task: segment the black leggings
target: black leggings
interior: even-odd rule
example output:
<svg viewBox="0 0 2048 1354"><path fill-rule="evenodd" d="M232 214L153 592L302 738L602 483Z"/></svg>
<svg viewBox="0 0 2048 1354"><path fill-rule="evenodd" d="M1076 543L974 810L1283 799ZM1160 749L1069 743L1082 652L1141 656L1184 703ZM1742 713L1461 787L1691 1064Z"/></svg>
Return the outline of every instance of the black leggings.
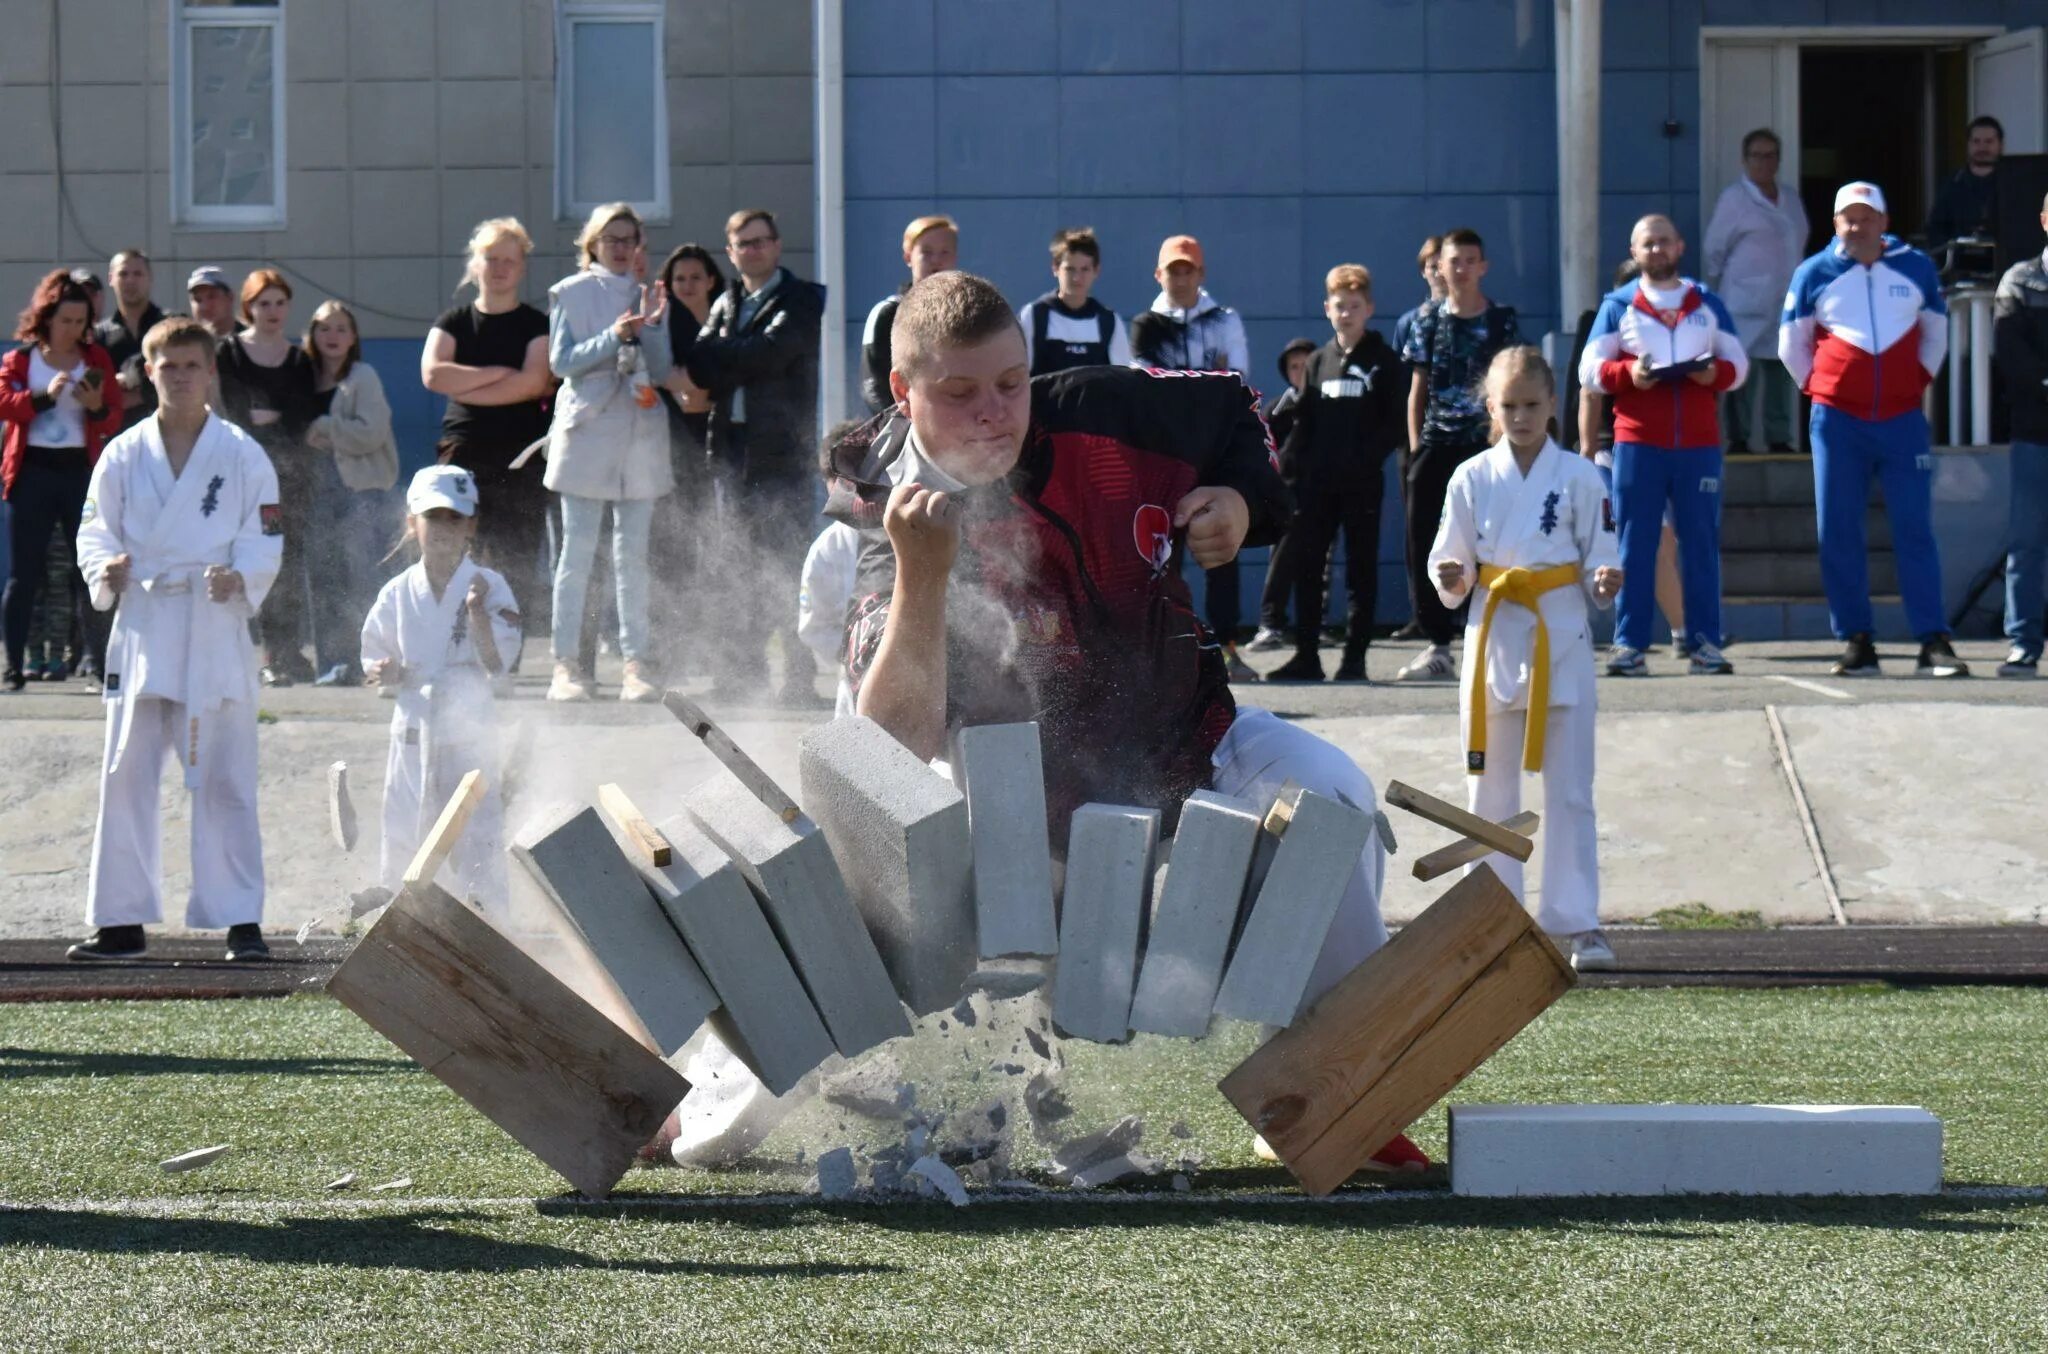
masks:
<svg viewBox="0 0 2048 1354"><path fill-rule="evenodd" d="M20 673L38 596L44 587L53 528L62 530L68 539L77 537L92 472L83 448L45 448L29 446L7 499L11 508L9 576L0 603L0 624L3 628L7 672ZM103 672L108 623L85 602L82 584L74 590L74 605L80 605L79 622L87 650L98 670Z"/></svg>

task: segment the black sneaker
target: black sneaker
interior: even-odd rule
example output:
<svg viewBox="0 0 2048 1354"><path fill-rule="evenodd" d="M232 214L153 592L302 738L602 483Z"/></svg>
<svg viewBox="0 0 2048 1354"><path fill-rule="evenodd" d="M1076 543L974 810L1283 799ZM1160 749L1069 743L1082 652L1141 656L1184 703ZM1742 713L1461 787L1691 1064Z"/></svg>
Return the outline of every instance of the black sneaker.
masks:
<svg viewBox="0 0 2048 1354"><path fill-rule="evenodd" d="M100 926L91 939L69 946L67 958L74 961L98 961L127 960L141 957L146 952L146 941L143 925Z"/></svg>
<svg viewBox="0 0 2048 1354"><path fill-rule="evenodd" d="M0 677L0 686L4 686L5 690L11 693L19 692L25 689L27 680L23 672L17 669L9 668Z"/></svg>
<svg viewBox="0 0 2048 1354"><path fill-rule="evenodd" d="M1937 678L1963 678L1969 675L1968 665L1958 658L1946 636L1936 636L1924 642L1921 647L1916 669L1917 676Z"/></svg>
<svg viewBox="0 0 2048 1354"><path fill-rule="evenodd" d="M1342 681L1362 682L1368 680L1365 658L1366 648L1362 645L1355 648L1347 644L1335 673L1335 680Z"/></svg>
<svg viewBox="0 0 2048 1354"><path fill-rule="evenodd" d="M1865 632L1849 636L1843 655L1830 669L1831 675L1839 677L1873 677L1881 675L1881 665L1870 635Z"/></svg>
<svg viewBox="0 0 2048 1354"><path fill-rule="evenodd" d="M2037 676L2040 655L2016 644L2011 650L2007 658L1998 668L1998 676L2008 678L2033 678Z"/></svg>
<svg viewBox="0 0 2048 1354"><path fill-rule="evenodd" d="M231 926L228 930L226 940L226 959L232 962L256 961L269 958L270 950L261 933L260 926L254 923L244 923Z"/></svg>
<svg viewBox="0 0 2048 1354"><path fill-rule="evenodd" d="M1424 633L1417 621L1412 620L1393 632L1391 638L1404 641L1424 638Z"/></svg>
<svg viewBox="0 0 2048 1354"><path fill-rule="evenodd" d="M1264 680L1268 682L1320 682L1327 679L1318 657L1314 652L1297 652L1293 658L1267 675Z"/></svg>

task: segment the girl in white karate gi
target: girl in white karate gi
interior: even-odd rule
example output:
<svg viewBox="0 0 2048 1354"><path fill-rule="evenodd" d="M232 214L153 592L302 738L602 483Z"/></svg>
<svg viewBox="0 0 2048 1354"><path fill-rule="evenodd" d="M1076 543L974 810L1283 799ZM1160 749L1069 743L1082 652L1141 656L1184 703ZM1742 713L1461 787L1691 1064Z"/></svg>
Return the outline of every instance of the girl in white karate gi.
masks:
<svg viewBox="0 0 2048 1354"><path fill-rule="evenodd" d="M1543 773L1543 883L1537 920L1582 969L1613 968L1614 957L1599 929L1597 841L1593 794L1595 671L1588 602L1609 608L1622 583L1617 536L1606 490L1593 464L1558 447L1547 432L1554 410L1554 376L1537 348L1519 345L1495 356L1483 384L1500 441L1456 470L1430 560L1441 599L1452 608L1471 595L1461 676L1461 726L1473 812L1498 821L1520 809L1522 771ZM1524 892L1521 863L1496 853L1483 859L1520 898Z"/></svg>
<svg viewBox="0 0 2048 1354"><path fill-rule="evenodd" d="M362 667L368 682L396 690L385 784L379 882L394 893L419 844L468 770L482 770L486 791L437 881L457 897L482 903L487 915L503 918L507 904L493 681L504 669L504 655L518 653L521 636L518 606L503 576L470 559L478 504L475 478L459 466L423 468L412 480L407 493L407 532L421 559L384 586L362 627Z"/></svg>

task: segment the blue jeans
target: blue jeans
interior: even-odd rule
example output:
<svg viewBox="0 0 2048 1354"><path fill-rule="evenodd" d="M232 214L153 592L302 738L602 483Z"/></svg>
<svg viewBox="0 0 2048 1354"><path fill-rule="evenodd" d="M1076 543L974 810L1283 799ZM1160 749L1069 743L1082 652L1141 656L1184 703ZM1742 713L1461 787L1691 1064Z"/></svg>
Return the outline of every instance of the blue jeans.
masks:
<svg viewBox="0 0 2048 1354"><path fill-rule="evenodd" d="M552 652L556 661L577 666L579 632L607 505L611 508L613 525L612 565L620 627L620 652L627 661L649 659L649 543L655 500L604 500L561 494L562 545L554 579Z"/></svg>
<svg viewBox="0 0 2048 1354"><path fill-rule="evenodd" d="M1839 639L1874 632L1865 526L1870 479L1877 476L1890 523L1902 597L1914 638L1923 641L1949 633L1943 608L1939 557L1932 525L1931 492L1933 464L1928 425L1918 408L1877 422L1816 402L1809 428L1816 486L1821 570L1835 636Z"/></svg>
<svg viewBox="0 0 2048 1354"><path fill-rule="evenodd" d="M2048 444L2015 441L2011 444L2011 492L2009 502L2009 550L2006 567L2005 633L2016 647L2037 658L2043 651L2044 565L2048 565Z"/></svg>
<svg viewBox="0 0 2048 1354"><path fill-rule="evenodd" d="M1721 596L1720 551L1722 450L1718 447L1670 449L1618 441L1614 447L1613 490L1624 579L1617 605L1616 643L1641 651L1649 649L1656 612L1656 561L1667 501L1677 537L1687 642L1694 648L1721 643Z"/></svg>

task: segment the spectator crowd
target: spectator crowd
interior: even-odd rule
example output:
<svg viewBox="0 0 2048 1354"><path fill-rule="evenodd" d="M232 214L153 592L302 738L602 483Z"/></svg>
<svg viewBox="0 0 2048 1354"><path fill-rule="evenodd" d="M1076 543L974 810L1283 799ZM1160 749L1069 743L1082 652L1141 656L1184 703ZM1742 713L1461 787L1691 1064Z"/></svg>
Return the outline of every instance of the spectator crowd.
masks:
<svg viewBox="0 0 2048 1354"><path fill-rule="evenodd" d="M771 647L783 655L782 700L811 704L818 662L841 670L854 547L819 518L817 417L823 289L783 268L776 215L762 208L732 213L721 251L684 242L654 266L646 225L629 205L593 211L577 238L578 269L547 287L545 310L524 301L532 239L510 216L480 222L469 237L457 300L424 335L419 381L446 400L434 460L466 473L475 526L467 552L506 582L525 636L546 636L550 701L593 699L601 647L622 660L617 698L638 703L693 669L729 698L767 690ZM1759 450L1813 455L1823 582L1847 677L1878 672L1863 530L1870 481L1881 483L1921 674L1966 675L1949 644L1930 510L1931 456L1921 397L1946 356L1945 294L1934 260L1893 234L1880 185L1845 184L1818 251L1797 188L1779 180L1780 138L1760 128L1742 141L1742 174L1714 203L1694 281L1678 227L1662 213L1635 222L1618 285L1581 322L1557 439L1594 463L1608 487L1623 568L1610 676L1644 674L1660 609L1692 673L1730 673L1721 621L1720 536L1724 458ZM1363 680L1377 617L1379 543L1388 460L1396 461L1414 656L1399 679L1450 681L1466 602L1450 606L1429 561L1454 473L1501 440L1483 385L1496 356L1524 342L1515 308L1488 293L1486 241L1459 227L1422 242L1418 301L1380 334L1374 272L1340 261L1324 277L1325 339L1295 338L1275 358L1278 394L1262 406L1297 512L1271 555L1248 636L1237 560L1206 569L1205 619L1235 681L1258 680L1237 649L1294 651L1266 681L1321 681L1324 608L1340 557L1346 599L1337 680ZM266 685L362 683L364 622L405 545L391 402L346 303L328 300L299 322L288 276L262 267L237 280L209 265L185 278L184 308L216 341L211 409L256 440L277 472L281 570L253 620ZM74 542L94 511L87 487L102 446L156 411L143 340L164 319L148 257L130 248L108 261L105 284L87 269L52 270L28 297L0 372L11 552L4 601L5 689L105 672L109 614L91 606ZM1097 298L1105 245L1089 228L1065 228L1050 241L1051 288L1017 308L1031 376L1101 365L1254 375L1241 316L1212 290L1201 241L1181 233L1158 244L1152 304L1125 318ZM2014 443L2007 676L2033 675L2040 657L2048 516L2048 265L2038 256L2013 264L1996 291L1996 360ZM908 288L959 265L959 223L932 213L903 230L904 285L866 314L858 383L873 418L890 417L893 325ZM1971 124L1968 166L1942 188L1923 234L1935 247L1986 229L2003 135L1988 117Z"/></svg>

